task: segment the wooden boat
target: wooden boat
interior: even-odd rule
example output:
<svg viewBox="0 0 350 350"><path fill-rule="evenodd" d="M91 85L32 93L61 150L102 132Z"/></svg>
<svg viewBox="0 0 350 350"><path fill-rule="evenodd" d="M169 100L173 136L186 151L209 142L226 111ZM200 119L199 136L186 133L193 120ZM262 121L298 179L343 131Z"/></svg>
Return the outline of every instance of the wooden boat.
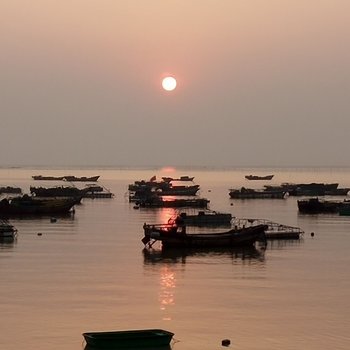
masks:
<svg viewBox="0 0 350 350"><path fill-rule="evenodd" d="M94 182L98 181L98 180L100 176L84 177L86 176L81 177L71 176L64 176L63 179L70 182L90 182L88 181Z"/></svg>
<svg viewBox="0 0 350 350"><path fill-rule="evenodd" d="M229 213L222 213L214 211L208 210L204 211L202 210L195 214L190 214L186 212L180 212L174 220L177 224L182 224L186 225L199 226L214 225L218 226L223 225L230 225L233 216Z"/></svg>
<svg viewBox="0 0 350 350"><path fill-rule="evenodd" d="M187 176L182 176L179 178L166 177L162 177L162 180L166 182L177 181L188 181L192 182L194 179L194 177L190 177L186 175Z"/></svg>
<svg viewBox="0 0 350 350"><path fill-rule="evenodd" d="M39 175L35 175L31 177L35 180L43 180L48 181L46 180L53 181L58 180L62 180L65 178L62 176L58 177L54 176L45 176Z"/></svg>
<svg viewBox="0 0 350 350"><path fill-rule="evenodd" d="M9 224L9 222L5 220L0 220L0 238L1 240L8 239L13 239L15 238L17 234L17 230L13 225Z"/></svg>
<svg viewBox="0 0 350 350"><path fill-rule="evenodd" d="M101 348L117 349L124 348L143 348L145 347L150 348L164 346L168 345L173 337L174 333L160 329L143 329L139 330L112 331L102 332L86 332L82 334L87 344L92 347L100 349Z"/></svg>
<svg viewBox="0 0 350 350"><path fill-rule="evenodd" d="M0 216L3 217L15 216L28 215L42 215L63 214L68 213L78 201L74 198L54 198L50 199L36 198L32 196L24 195L22 196L16 197L9 199L6 198L0 201Z"/></svg>
<svg viewBox="0 0 350 350"><path fill-rule="evenodd" d="M204 198L177 198L169 197L171 198L155 196L154 197L144 198L146 199L135 200L135 204L141 207L160 208L162 207L167 208L192 207L190 208L207 208L209 200Z"/></svg>
<svg viewBox="0 0 350 350"><path fill-rule="evenodd" d="M316 197L317 198L311 198L307 200L299 200L297 201L299 212L304 213L309 213L313 214L322 213L334 213L339 211L339 208L341 204L341 202L337 201L324 200L320 200Z"/></svg>
<svg viewBox="0 0 350 350"><path fill-rule="evenodd" d="M85 197L83 196L91 190L87 187L82 189L78 189L77 187L71 186L59 186L46 188L44 187L38 187L30 186L30 192L36 196L37 197L81 197L79 198Z"/></svg>
<svg viewBox="0 0 350 350"><path fill-rule="evenodd" d="M245 178L249 180L270 180L275 176L273 175L260 176L254 175L246 175Z"/></svg>
<svg viewBox="0 0 350 350"><path fill-rule="evenodd" d="M157 241L161 241L163 249L174 248L200 248L229 247L252 246L257 240L265 240L265 231L268 227L265 225L258 225L245 228L235 228L224 232L198 233L190 234L186 232L186 226L181 226L174 224L150 225L145 223L143 227L144 231L144 236L142 240L145 246L151 247Z"/></svg>
<svg viewBox="0 0 350 350"><path fill-rule="evenodd" d="M8 186L4 187L0 187L0 194L18 194L22 193L22 189L18 187L15 187Z"/></svg>
<svg viewBox="0 0 350 350"><path fill-rule="evenodd" d="M282 190L280 191L275 191L257 190L243 187L240 189L230 189L229 196L234 199L282 199L286 198L287 192Z"/></svg>

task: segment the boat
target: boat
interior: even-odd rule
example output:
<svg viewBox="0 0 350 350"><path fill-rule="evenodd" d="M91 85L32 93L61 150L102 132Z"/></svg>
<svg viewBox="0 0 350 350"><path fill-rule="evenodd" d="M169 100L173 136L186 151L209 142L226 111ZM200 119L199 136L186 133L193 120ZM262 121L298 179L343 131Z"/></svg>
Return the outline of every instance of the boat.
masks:
<svg viewBox="0 0 350 350"><path fill-rule="evenodd" d="M258 225L245 228L235 228L222 232L192 233L194 234L186 233L186 225L168 224L152 225L144 223L143 227L144 231L144 237L141 239L145 246L150 248L155 242L160 241L162 245L162 249L177 248L204 248L229 247L252 246L257 241L265 241L265 231L268 227L265 225Z"/></svg>
<svg viewBox="0 0 350 350"><path fill-rule="evenodd" d="M194 177L192 177L185 175L187 176L182 176L179 178L166 177L162 177L162 180L166 182L179 181L187 181L192 182L194 179Z"/></svg>
<svg viewBox="0 0 350 350"><path fill-rule="evenodd" d="M44 181L48 180L51 181L62 180L65 178L62 176L57 177L55 176L45 176L39 175L35 175L31 177L35 180L46 180Z"/></svg>
<svg viewBox="0 0 350 350"><path fill-rule="evenodd" d="M2 186L4 187L0 187L0 195L3 194L18 194L22 193L22 189L18 187L6 186Z"/></svg>
<svg viewBox="0 0 350 350"><path fill-rule="evenodd" d="M38 198L24 194L26 195L15 197L10 199L6 198L0 201L0 217L18 216L27 215L43 215L62 214L69 213L76 203L77 205L77 199L73 198L52 198L48 199Z"/></svg>
<svg viewBox="0 0 350 350"><path fill-rule="evenodd" d="M240 189L230 189L229 196L234 199L282 199L286 198L287 194L287 191L282 190L278 191L272 190L274 191L259 190L251 189L243 187Z"/></svg>
<svg viewBox="0 0 350 350"><path fill-rule="evenodd" d="M314 198L311 198L307 200L298 200L297 203L299 212L304 213L309 213L313 214L322 213L335 213L339 211L339 208L341 204L341 202L337 201L325 200L321 200L320 201L318 197Z"/></svg>
<svg viewBox="0 0 350 350"><path fill-rule="evenodd" d="M174 219L169 219L175 221L176 223L181 224L195 226L200 226L213 225L217 226L226 225L230 225L233 216L229 213L222 213L214 211L208 210L202 210L194 214L190 214L184 211L179 213Z"/></svg>
<svg viewBox="0 0 350 350"><path fill-rule="evenodd" d="M262 224L267 226L267 229L265 231L265 235L267 240L285 240L289 239L294 240L300 239L305 232L298 227L277 223L266 219L246 218L234 218L233 225L237 227L248 227L252 225Z"/></svg>
<svg viewBox="0 0 350 350"><path fill-rule="evenodd" d="M89 191L90 193L90 188L88 187L81 189L78 188L73 186L59 186L46 188L44 187L38 187L30 186L30 192L36 196L37 197L72 197L81 198L85 196Z"/></svg>
<svg viewBox="0 0 350 350"><path fill-rule="evenodd" d="M163 207L168 208L189 207L194 208L207 208L209 200L205 198L179 198L154 196L155 197L150 197L143 199L135 200L135 204L141 207L148 207L159 208Z"/></svg>
<svg viewBox="0 0 350 350"><path fill-rule="evenodd" d="M13 239L17 236L17 229L6 220L0 220L0 240Z"/></svg>
<svg viewBox="0 0 350 350"><path fill-rule="evenodd" d="M72 176L68 175L70 176L65 176L62 178L66 181L73 182L94 182L98 181L98 180L100 176L84 177L86 176L80 177Z"/></svg>
<svg viewBox="0 0 350 350"><path fill-rule="evenodd" d="M344 216L350 216L350 201L348 200L343 200L345 201L341 203L339 207L339 215Z"/></svg>
<svg viewBox="0 0 350 350"><path fill-rule="evenodd" d="M270 180L275 176L273 175L260 176L254 175L246 175L245 178L249 180Z"/></svg>
<svg viewBox="0 0 350 350"><path fill-rule="evenodd" d="M99 349L102 348L116 349L127 348L142 348L146 347L148 348L159 347L169 345L174 335L174 333L161 329L142 329L138 330L111 331L101 332L86 332L82 334L88 346Z"/></svg>

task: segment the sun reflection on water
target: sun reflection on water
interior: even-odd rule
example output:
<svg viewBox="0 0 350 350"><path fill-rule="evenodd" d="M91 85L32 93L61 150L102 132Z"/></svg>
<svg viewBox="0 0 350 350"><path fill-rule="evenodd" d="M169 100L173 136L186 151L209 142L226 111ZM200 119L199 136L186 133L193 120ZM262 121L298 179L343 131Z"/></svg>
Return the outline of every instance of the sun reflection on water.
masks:
<svg viewBox="0 0 350 350"><path fill-rule="evenodd" d="M160 308L163 311L167 311L169 307L174 306L175 304L175 298L176 278L175 273L169 267L165 266L160 269L160 290L159 294ZM162 318L165 320L171 320L171 317L165 316Z"/></svg>

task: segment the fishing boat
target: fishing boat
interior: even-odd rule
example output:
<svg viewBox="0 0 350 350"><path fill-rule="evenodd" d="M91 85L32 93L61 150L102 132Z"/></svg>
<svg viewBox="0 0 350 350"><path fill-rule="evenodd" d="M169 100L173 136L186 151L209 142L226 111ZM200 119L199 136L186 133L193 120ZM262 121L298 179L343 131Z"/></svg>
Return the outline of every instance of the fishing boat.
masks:
<svg viewBox="0 0 350 350"><path fill-rule="evenodd" d="M275 176L273 175L260 176L254 175L246 175L245 178L249 180L270 180Z"/></svg>
<svg viewBox="0 0 350 350"><path fill-rule="evenodd" d="M30 192L36 196L37 197L74 197L79 198L77 197L83 198L86 193L90 192L90 188L88 187L81 189L78 188L73 186L58 186L46 188L44 187L38 187L30 186Z"/></svg>
<svg viewBox="0 0 350 350"><path fill-rule="evenodd" d="M232 214L228 213L223 213L210 210L201 210L196 213L188 213L184 211L180 212L173 220L177 223L180 224L196 226L209 226L214 225L212 226L230 225L232 218Z"/></svg>
<svg viewBox="0 0 350 350"><path fill-rule="evenodd" d="M0 217L18 216L27 215L42 215L63 214L68 213L78 201L74 198L49 198L51 199L43 198L37 198L25 194L25 195L12 198L8 199L6 198L0 201Z"/></svg>
<svg viewBox="0 0 350 350"><path fill-rule="evenodd" d="M177 181L188 181L192 182L194 179L194 177L192 177L185 175L187 176L182 176L179 178L166 177L162 177L162 180L166 182Z"/></svg>
<svg viewBox="0 0 350 350"><path fill-rule="evenodd" d="M151 225L145 223L143 227L144 231L144 235L142 241L146 247L151 247L155 242L160 241L163 249L176 248L204 248L229 247L252 246L257 240L265 241L265 231L268 227L265 225L258 225L245 228L234 228L224 232L219 232L195 233L191 234L186 232L186 225L181 226L176 224L169 224Z"/></svg>
<svg viewBox="0 0 350 350"><path fill-rule="evenodd" d="M17 233L17 229L6 220L0 220L0 239L2 240L13 239L16 237Z"/></svg>
<svg viewBox="0 0 350 350"><path fill-rule="evenodd" d="M0 195L3 194L18 194L22 193L22 189L18 187L6 186L2 186L4 187L0 187Z"/></svg>
<svg viewBox="0 0 350 350"><path fill-rule="evenodd" d="M288 192L281 190L280 191L274 190L273 191L259 190L251 189L243 187L240 189L230 189L229 192L229 196L234 199L285 199L287 195Z"/></svg>
<svg viewBox="0 0 350 350"><path fill-rule="evenodd" d="M342 203L338 201L326 200L320 200L316 197L317 198L311 198L307 200L298 200L297 203L299 212L304 213L316 214L319 213L335 213L339 211L339 208L341 204Z"/></svg>
<svg viewBox="0 0 350 350"><path fill-rule="evenodd" d="M62 178L66 181L73 182L94 182L98 181L98 180L100 176L84 177L86 176L80 177L72 176L68 175L70 176L65 176Z"/></svg>
<svg viewBox="0 0 350 350"><path fill-rule="evenodd" d="M55 181L59 180L59 181L64 179L64 177L62 176L56 177L58 176L45 176L39 175L35 175L31 177L35 180Z"/></svg>
<svg viewBox="0 0 350 350"><path fill-rule="evenodd" d="M169 345L175 333L160 329L141 329L139 330L111 331L103 332L86 332L82 334L88 346L98 349L103 348L115 349L128 348L142 348L146 347L149 348L165 346Z"/></svg>

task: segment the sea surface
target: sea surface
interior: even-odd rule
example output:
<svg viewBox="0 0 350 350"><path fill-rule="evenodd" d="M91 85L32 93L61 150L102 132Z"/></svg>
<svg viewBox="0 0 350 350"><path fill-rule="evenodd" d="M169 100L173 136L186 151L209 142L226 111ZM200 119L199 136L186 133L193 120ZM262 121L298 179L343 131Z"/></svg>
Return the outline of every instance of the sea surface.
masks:
<svg viewBox="0 0 350 350"><path fill-rule="evenodd" d="M30 185L52 186L64 183L32 180L31 175L69 175L84 176L101 175L99 183L112 191L116 195L111 199L83 199L82 204L76 206L74 216L58 217L55 223L48 217L32 219L12 219L11 223L18 228L18 237L14 243L0 243L0 350L84 350L83 332L130 329L161 328L175 333L171 348L177 350L209 350L222 349L221 341L228 338L231 342L229 348L239 350L350 349L350 217L335 214L303 215L298 213L297 198L252 200L231 200L228 194L230 188L251 187L260 188L265 184L279 184L285 182L338 182L340 187L350 187L350 169L185 169L62 169L1 168L0 173L0 185L20 186L27 193ZM164 254L157 245L152 251L145 251L141 240L143 236L142 223L164 223L174 212L170 209L134 209L134 205L128 201L127 186L136 180L149 179L152 175L177 177L183 175L195 176L194 182L201 186L200 196L210 199L210 209L229 213L238 218L260 218L298 227L305 231L302 240L270 241L265 249L218 251ZM275 175L272 181L248 181L243 177L248 174Z"/></svg>

